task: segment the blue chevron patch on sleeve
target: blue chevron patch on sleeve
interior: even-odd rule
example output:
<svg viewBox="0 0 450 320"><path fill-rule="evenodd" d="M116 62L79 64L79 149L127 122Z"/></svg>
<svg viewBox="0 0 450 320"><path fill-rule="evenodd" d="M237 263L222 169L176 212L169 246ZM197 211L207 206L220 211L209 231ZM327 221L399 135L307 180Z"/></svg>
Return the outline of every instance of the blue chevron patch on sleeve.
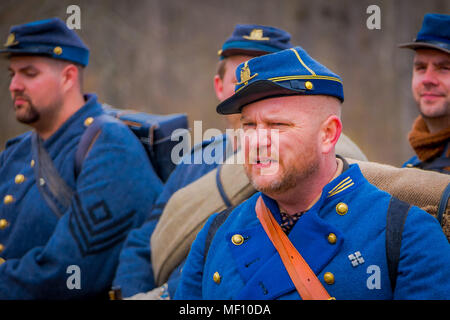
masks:
<svg viewBox="0 0 450 320"><path fill-rule="evenodd" d="M128 231L133 225L133 217L135 209L117 219L112 215L111 211L105 201L101 200L86 210L83 209L79 196L75 195L72 204L72 211L69 219L69 225L70 231L75 240L80 251L83 257L88 255L97 253L105 250L124 240Z"/></svg>

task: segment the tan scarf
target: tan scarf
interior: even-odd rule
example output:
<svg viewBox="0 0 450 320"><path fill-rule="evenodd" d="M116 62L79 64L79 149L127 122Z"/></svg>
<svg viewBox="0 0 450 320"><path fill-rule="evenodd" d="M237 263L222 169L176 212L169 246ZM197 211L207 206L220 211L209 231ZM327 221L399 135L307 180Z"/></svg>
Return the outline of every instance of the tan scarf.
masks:
<svg viewBox="0 0 450 320"><path fill-rule="evenodd" d="M440 156L446 147L446 143L450 140L450 127L433 134L429 132L426 124L422 116L420 114L414 122L412 129L409 134L408 138L419 159L423 162L429 161L436 157ZM447 152L446 156L450 158L450 148Z"/></svg>

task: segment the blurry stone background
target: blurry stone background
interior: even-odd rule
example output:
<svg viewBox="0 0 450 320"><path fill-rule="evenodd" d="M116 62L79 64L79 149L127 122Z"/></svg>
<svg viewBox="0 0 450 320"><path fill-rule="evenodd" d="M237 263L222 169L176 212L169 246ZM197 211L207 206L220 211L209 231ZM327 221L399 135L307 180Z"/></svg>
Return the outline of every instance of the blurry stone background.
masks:
<svg viewBox="0 0 450 320"><path fill-rule="evenodd" d="M215 111L217 103L213 90L213 78L218 60L217 51L232 31L236 23L252 23L276 26L290 31L294 45L300 45L316 59L343 77L345 97L343 112L344 132L354 140L371 160L399 166L414 153L407 142L407 134L418 112L411 95L410 86L413 52L397 48L397 44L412 40L420 28L423 16L426 12L450 13L450 0L387 0L383 1L349 0L288 0L278 1L270 0L147 0L119 1L106 0L86 1L46 0L0 0L0 43L5 41L11 25L57 16L66 21L69 16L66 12L68 5L75 4L81 8L81 30L77 31L91 50L91 59L85 75L85 92L97 92L101 101L115 106L162 114L175 113L187 113L192 127L194 120L203 120L203 130L214 127L224 130L224 122ZM0 94L1 98L0 129L0 151L8 139L29 129L16 122L8 90L9 79L6 60L0 62ZM366 27L367 7L374 4L381 8L381 30L370 30Z"/></svg>

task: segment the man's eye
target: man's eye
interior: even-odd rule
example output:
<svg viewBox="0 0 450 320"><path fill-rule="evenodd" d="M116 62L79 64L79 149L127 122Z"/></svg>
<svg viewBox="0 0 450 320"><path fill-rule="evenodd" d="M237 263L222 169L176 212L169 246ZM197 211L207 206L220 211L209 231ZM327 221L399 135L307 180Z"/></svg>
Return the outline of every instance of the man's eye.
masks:
<svg viewBox="0 0 450 320"><path fill-rule="evenodd" d="M414 68L414 70L419 71L425 70L427 68L423 65L416 65Z"/></svg>
<svg viewBox="0 0 450 320"><path fill-rule="evenodd" d="M255 124L253 123L243 123L242 126L244 128L251 128L255 127Z"/></svg>

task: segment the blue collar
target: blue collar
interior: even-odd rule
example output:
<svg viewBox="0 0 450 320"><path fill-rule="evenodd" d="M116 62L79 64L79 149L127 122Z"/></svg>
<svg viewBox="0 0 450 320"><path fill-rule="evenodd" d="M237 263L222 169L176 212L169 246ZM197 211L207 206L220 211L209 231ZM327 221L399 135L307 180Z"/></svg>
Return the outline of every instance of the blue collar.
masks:
<svg viewBox="0 0 450 320"><path fill-rule="evenodd" d="M365 182L366 180L362 174L358 165L353 163L349 168L340 175L334 179L330 182L323 188L322 193L320 199L307 211L315 211L317 215L320 210L328 201L333 200L354 190L361 184ZM276 201L265 194L261 193L263 199L265 204L270 210L274 216L278 223L281 223L281 216L280 211L278 205Z"/></svg>
<svg viewBox="0 0 450 320"><path fill-rule="evenodd" d="M86 102L79 110L78 110L67 120L63 124L53 135L44 141L44 147L51 153L50 149L62 147L67 142L70 137L76 136L82 134L85 128L84 123L85 119L89 117L94 117L99 115L102 113L102 109L101 104L98 103L96 94L87 94L83 96Z"/></svg>

